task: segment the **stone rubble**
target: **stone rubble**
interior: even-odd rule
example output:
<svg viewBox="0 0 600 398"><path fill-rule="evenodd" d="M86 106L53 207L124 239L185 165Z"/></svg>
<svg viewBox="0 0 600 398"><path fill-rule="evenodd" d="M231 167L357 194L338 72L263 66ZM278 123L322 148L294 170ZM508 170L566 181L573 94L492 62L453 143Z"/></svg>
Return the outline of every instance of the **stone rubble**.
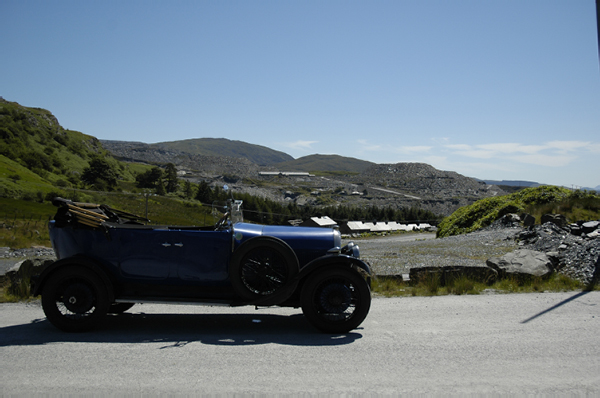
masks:
<svg viewBox="0 0 600 398"><path fill-rule="evenodd" d="M600 221L591 221L565 225L563 228L552 222L547 222L543 224L526 228L516 236L519 246L547 254L551 260L556 271L583 282L588 285L599 283L600 273Z"/></svg>

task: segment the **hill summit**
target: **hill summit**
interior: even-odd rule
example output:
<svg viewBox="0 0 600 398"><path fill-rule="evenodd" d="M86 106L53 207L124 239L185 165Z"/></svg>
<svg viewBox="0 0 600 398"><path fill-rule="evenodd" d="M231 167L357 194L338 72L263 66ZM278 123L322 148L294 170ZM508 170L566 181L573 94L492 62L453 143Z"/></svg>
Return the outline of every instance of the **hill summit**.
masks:
<svg viewBox="0 0 600 398"><path fill-rule="evenodd" d="M259 166L267 166L278 163L292 161L293 157L285 153L262 146L224 138L197 138L178 141L164 142L149 144L138 142L117 141L101 140L103 146L115 155L124 159L141 160L152 162L172 162L167 158L170 156L175 157L183 155L200 156L214 156L246 159Z"/></svg>

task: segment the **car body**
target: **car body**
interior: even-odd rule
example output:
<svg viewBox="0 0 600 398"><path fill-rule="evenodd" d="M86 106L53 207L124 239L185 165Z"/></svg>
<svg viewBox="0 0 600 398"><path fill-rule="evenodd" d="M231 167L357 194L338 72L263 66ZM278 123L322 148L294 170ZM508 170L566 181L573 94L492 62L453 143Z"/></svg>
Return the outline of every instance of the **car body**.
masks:
<svg viewBox="0 0 600 398"><path fill-rule="evenodd" d="M59 208L54 220L50 222L50 237L58 260L32 281L32 293L42 295L42 306L49 321L63 331L85 331L96 327L107 313L122 313L136 303L193 303L213 305L239 306L243 305L300 307L311 324L323 332L343 333L358 327L368 314L371 300L369 266L360 259L358 247L353 242L341 247L341 236L338 229L283 226L267 226L243 222L240 201L228 200L225 215L212 227L146 225L139 222L139 217L100 205L73 202L57 198L53 201Z"/></svg>

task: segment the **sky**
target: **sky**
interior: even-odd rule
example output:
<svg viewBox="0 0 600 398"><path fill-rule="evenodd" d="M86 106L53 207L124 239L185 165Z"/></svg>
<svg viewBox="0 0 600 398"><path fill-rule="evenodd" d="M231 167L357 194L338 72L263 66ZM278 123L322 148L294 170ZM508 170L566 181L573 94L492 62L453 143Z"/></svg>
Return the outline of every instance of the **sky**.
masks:
<svg viewBox="0 0 600 398"><path fill-rule="evenodd" d="M0 5L0 96L7 100L52 111L63 127L104 139L152 143L207 137L239 140L285 152L296 158L313 154L335 154L380 163L419 162L479 179L532 181L570 187L595 187L600 185L600 75L595 0L317 0L225 0L63 1L1 0Z"/></svg>

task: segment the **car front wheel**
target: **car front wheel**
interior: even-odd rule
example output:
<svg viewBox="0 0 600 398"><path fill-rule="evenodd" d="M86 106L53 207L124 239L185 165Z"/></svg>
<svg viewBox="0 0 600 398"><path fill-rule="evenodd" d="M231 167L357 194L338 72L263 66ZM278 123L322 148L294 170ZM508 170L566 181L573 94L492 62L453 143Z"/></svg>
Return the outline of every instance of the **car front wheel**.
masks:
<svg viewBox="0 0 600 398"><path fill-rule="evenodd" d="M336 266L317 272L309 277L302 289L301 298L302 311L310 323L319 330L328 333L344 333L356 328L363 322L369 312L371 300L371 292L368 284L357 272L348 267Z"/></svg>
<svg viewBox="0 0 600 398"><path fill-rule="evenodd" d="M42 292L42 306L48 320L56 327L67 332L80 332L89 330L96 326L106 315L109 308L109 303L107 289L100 278L94 272L82 267L70 266L58 270L48 278Z"/></svg>

